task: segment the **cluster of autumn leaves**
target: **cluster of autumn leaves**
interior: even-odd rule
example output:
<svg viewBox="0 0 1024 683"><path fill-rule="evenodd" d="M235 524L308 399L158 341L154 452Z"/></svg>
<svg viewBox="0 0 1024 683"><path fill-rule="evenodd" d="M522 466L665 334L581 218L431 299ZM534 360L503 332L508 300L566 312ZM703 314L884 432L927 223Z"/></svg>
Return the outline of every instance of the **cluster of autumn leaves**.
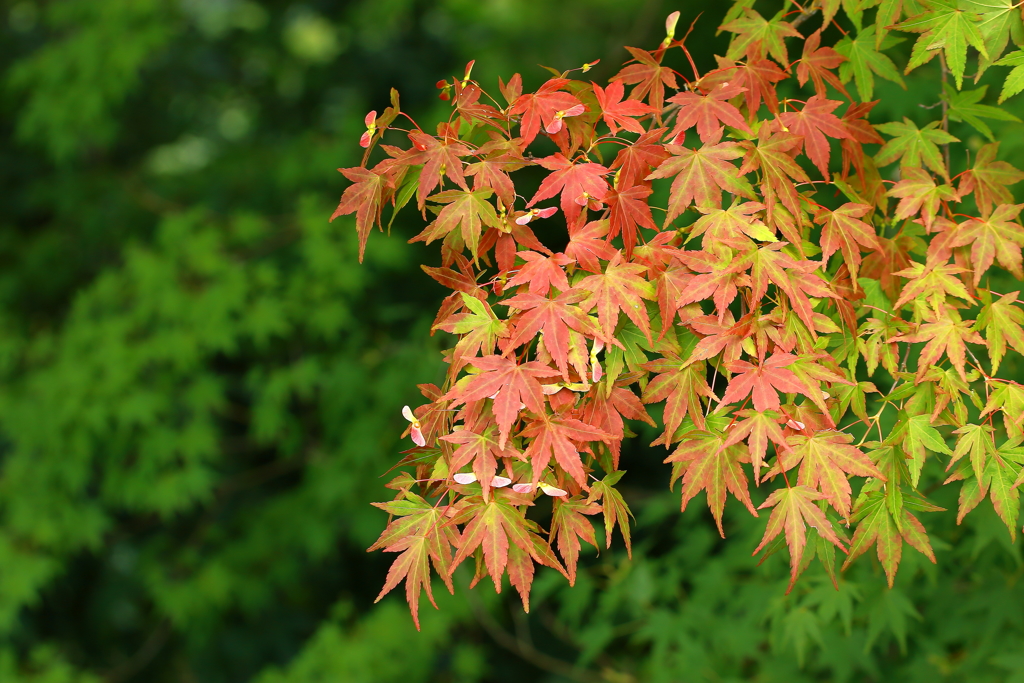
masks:
<svg viewBox="0 0 1024 683"><path fill-rule="evenodd" d="M451 97L452 116L431 135L414 124L386 140L408 139L408 146L383 144L385 132L403 115L394 96L391 108L367 118L364 165L341 170L350 181L335 215L355 214L361 253L384 208L416 208L431 221L415 240L440 243L441 266L423 269L449 290L434 327L457 336L445 386L421 386L428 403L406 413L416 445L401 462L407 469L390 483L396 499L378 505L393 517L374 548L398 553L381 596L404 581L414 620L422 589L431 595L431 566L450 590L454 568L475 557L475 580L489 575L498 591L505 572L527 606L536 563L562 571L572 582L583 542L597 545L591 518L602 513L607 545L616 525L629 548L628 508L617 487L627 419L655 424L647 406L658 405L673 483L681 478L682 506L702 492L724 537L722 518L727 494L754 514L769 509L764 537L755 552L788 546L793 580L816 556L835 580L837 548L848 563L873 546L891 585L905 542L935 561L920 513L939 510L917 490L921 479L961 481L960 518L988 496L1013 535L1018 518L1024 386L995 377L1009 347L1024 353L1024 313L1015 293L994 293L981 286L995 263L1020 278L1024 232L1008 187L1024 174L996 158L997 144L985 145L959 177L951 178L944 146L956 142L943 120L918 128L911 120L872 126L866 119L874 104L851 99L840 76L847 58L780 16L767 20L750 8L736 14L722 28L735 34L728 56L705 74L666 65L666 55L690 56L668 22L668 37L654 52L629 47L632 59L606 86L556 73L535 92L524 92L519 74L500 84L499 102L470 79L438 84ZM539 189L528 198L517 193L519 177L542 173ZM781 98L779 86L807 86L806 99ZM772 491L758 507L751 499L751 481ZM789 63L786 39L804 44L799 60ZM370 168L366 161L378 145L387 156ZM550 501L549 519L530 511Z"/></svg>

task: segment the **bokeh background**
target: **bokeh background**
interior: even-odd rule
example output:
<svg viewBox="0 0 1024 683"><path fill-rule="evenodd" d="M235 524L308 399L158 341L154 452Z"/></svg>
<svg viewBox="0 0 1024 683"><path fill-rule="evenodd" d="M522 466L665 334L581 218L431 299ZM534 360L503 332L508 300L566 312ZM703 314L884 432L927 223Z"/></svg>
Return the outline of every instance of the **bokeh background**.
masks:
<svg viewBox="0 0 1024 683"><path fill-rule="evenodd" d="M424 126L447 115L433 84L476 60L474 75L486 88L520 70L529 88L546 79L540 64L566 69L600 58L594 80L610 77L627 55L621 45L657 45L667 13L682 9L681 28L703 13L689 45L702 69L728 44L715 30L729 4L723 0L309 0L1 0L0 15L0 681L4 683L359 683L801 681L1024 681L1024 561L987 503L958 527L950 514L933 519L938 567L908 549L894 589L889 591L875 559L861 558L836 589L813 567L787 597L785 558L773 557L759 567L750 557L764 524L730 506L724 542L697 501L681 516L666 468L644 432L627 447L624 491L638 519L633 559L618 549L590 554L574 589L553 572L540 574L528 616L509 592L467 591L468 574L458 573L456 598L438 584L440 612L425 606L422 632L415 632L400 593L373 604L392 557L365 552L387 520L370 502L390 498L381 477L403 450L401 405L418 401L415 384L443 378L439 352L451 340L429 330L442 290L418 269L439 259L432 250L405 242L421 228L414 213L401 214L389 236L372 234L365 264L358 265L352 216L327 223L345 183L335 168L359 164L363 115L387 106L389 88L399 88L404 108ZM923 124L937 116L917 104L937 100L937 76L928 66L907 79L907 91L880 79L875 122L910 116ZM1024 154L1020 123L995 121L1005 159ZM956 123L953 130L976 149L984 140ZM956 493L939 490L933 499L954 510Z"/></svg>

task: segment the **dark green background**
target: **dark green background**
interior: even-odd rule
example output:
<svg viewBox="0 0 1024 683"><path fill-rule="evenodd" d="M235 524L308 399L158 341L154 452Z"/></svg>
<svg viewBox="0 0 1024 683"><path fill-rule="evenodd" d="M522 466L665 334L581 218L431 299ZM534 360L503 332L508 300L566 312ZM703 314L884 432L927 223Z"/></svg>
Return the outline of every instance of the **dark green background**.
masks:
<svg viewBox="0 0 1024 683"><path fill-rule="evenodd" d="M759 568L750 556L764 525L730 503L724 543L698 500L683 516L648 433L626 448L623 489L638 519L633 561L619 549L590 555L574 589L552 571L540 572L528 618L509 591L465 590L468 574L457 573L458 597L439 592L440 613L425 605L422 632L414 631L400 592L373 605L392 557L365 553L387 520L370 502L388 498L381 476L399 456L402 404L417 405L416 383L442 380L439 350L450 341L428 333L442 291L418 269L439 259L433 250L405 242L421 228L415 213L400 216L390 237L372 234L364 265L357 265L353 217L326 222L346 183L334 168L359 164L362 118L369 109L384 110L391 86L400 89L404 108L426 128L446 113L433 85L476 58L475 76L488 89L517 70L534 87L546 77L538 63L566 69L600 57L594 79L607 79L626 56L621 44L652 46L661 40L664 15L682 8L681 31L703 10L689 45L702 69L726 48L726 37L714 35L726 4L611 0L377 0L303 3L237 0L0 1L0 132L0 682L233 683L604 681L1024 681L1024 562L987 502L959 528L950 514L931 516L938 568L907 548L894 591L887 590L876 559L863 557L835 591L815 566L787 598L785 557L774 556ZM875 122L908 116L925 123L938 115L916 105L936 101L937 73L928 66L908 80L909 92L880 80ZM1020 125L998 123L1007 159L1024 150ZM976 149L982 140L956 123L953 130ZM935 501L955 509L955 491L936 491Z"/></svg>

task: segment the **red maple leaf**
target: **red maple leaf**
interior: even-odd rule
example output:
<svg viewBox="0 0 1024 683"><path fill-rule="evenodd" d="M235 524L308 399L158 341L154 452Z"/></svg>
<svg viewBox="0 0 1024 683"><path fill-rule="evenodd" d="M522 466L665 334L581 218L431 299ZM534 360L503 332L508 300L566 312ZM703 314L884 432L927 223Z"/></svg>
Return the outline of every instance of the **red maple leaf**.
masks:
<svg viewBox="0 0 1024 683"><path fill-rule="evenodd" d="M609 392L597 391L589 395L590 401L584 405L582 417L585 422L602 430L610 437L608 444L612 454L613 467L618 467L621 442L625 433L623 417L634 420L640 420L654 427L655 423L645 410L639 398L627 388L612 386Z"/></svg>
<svg viewBox="0 0 1024 683"><path fill-rule="evenodd" d="M538 482L553 457L556 463L581 486L586 484L586 476L576 443L599 441L610 441L613 436L598 428L574 418L564 416L541 413L524 428L521 435L532 439L524 452L525 457L531 461L533 470L533 479Z"/></svg>
<svg viewBox="0 0 1024 683"><path fill-rule="evenodd" d="M589 291L590 295L581 306L585 312L597 307L600 324L606 338L611 338L619 319L619 311L624 312L635 325L651 340L649 319L643 299L651 300L655 299L653 285L641 276L647 271L643 265L621 262L621 254L618 251L607 265L604 272L586 277L577 284L578 288Z"/></svg>
<svg viewBox="0 0 1024 683"><path fill-rule="evenodd" d="M750 267L750 259L746 257L740 258L697 251L697 252L680 252L680 258L684 264L700 274L693 277L683 294L676 302L677 308L696 302L710 299L714 301L720 319L724 318L730 304L738 294L737 286L750 283L745 271Z"/></svg>
<svg viewBox="0 0 1024 683"><path fill-rule="evenodd" d="M588 162L575 164L560 153L537 160L539 164L552 172L542 182L535 195L526 206L528 208L545 199L553 197L561 192L560 204L569 225L574 224L582 209L592 200L603 201L609 185L603 177L611 171L600 164Z"/></svg>
<svg viewBox="0 0 1024 683"><path fill-rule="evenodd" d="M345 189L338 206L330 218L331 222L340 215L356 214L356 225L359 243L359 262L362 262L368 235L374 223L379 221L388 186L387 176L383 173L360 167L337 170L355 184Z"/></svg>
<svg viewBox="0 0 1024 683"><path fill-rule="evenodd" d="M865 453L850 444L853 437L846 433L828 430L816 432L812 436L796 435L788 437L789 448L780 450L779 465L784 472L800 464L798 484L819 490L825 499L846 519L851 511L851 490L848 474L865 477L874 477L884 481L885 477Z"/></svg>
<svg viewBox="0 0 1024 683"><path fill-rule="evenodd" d="M691 91L681 92L669 98L669 101L680 106L676 119L676 124L671 134L674 143L679 144L683 141L685 131L695 126L702 143L720 139L720 129L722 125L728 125L748 133L750 131L740 111L727 101L743 92L743 88L733 83L724 83L716 87L706 95Z"/></svg>
<svg viewBox="0 0 1024 683"><path fill-rule="evenodd" d="M619 251L609 244L606 237L609 231L609 224L607 220L591 221L582 227L570 227L570 240L565 250L566 255L576 260L580 267L593 273L600 273L603 269L598 259L607 261L613 258Z"/></svg>
<svg viewBox="0 0 1024 683"><path fill-rule="evenodd" d="M601 512L601 506L597 504L571 500L557 499L554 504L551 533L557 540L557 547L564 560L568 574L570 586L574 585L580 548L580 538L596 547L597 543L593 527L589 521L582 515L592 515Z"/></svg>
<svg viewBox="0 0 1024 683"><path fill-rule="evenodd" d="M842 102L829 100L817 95L809 98L801 111L782 113L779 118L788 131L803 136L803 147L808 157L826 179L831 177L828 168L830 153L828 138L842 139L850 137L846 127L841 120L832 113Z"/></svg>
<svg viewBox="0 0 1024 683"><path fill-rule="evenodd" d="M661 143L661 139L667 130L665 127L646 132L632 144L624 147L620 150L609 169L614 170L619 169L617 188L625 188L641 183L654 167L658 166L670 156Z"/></svg>
<svg viewBox="0 0 1024 683"><path fill-rule="evenodd" d="M737 421L729 429L723 446L730 446L741 442L746 439L753 467L755 482L759 484L761 470L764 464L769 440L781 451L790 448L785 435L779 423L779 414L772 411L759 412L754 410L740 410L735 414L746 419Z"/></svg>
<svg viewBox="0 0 1024 683"><path fill-rule="evenodd" d="M859 219L873 209L867 205L848 202L834 211L822 207L816 212L814 220L823 225L821 239L822 257L822 268L826 268L829 257L837 251L841 250L846 264L850 271L852 280L856 280L858 267L861 262L860 246L876 251L881 248L874 227Z"/></svg>
<svg viewBox="0 0 1024 683"><path fill-rule="evenodd" d="M808 182L809 178L803 169L794 159L802 142L802 138L798 135L782 132L773 133L770 126L761 125L757 145L750 142L741 143L748 153L739 172L744 173L761 170L761 189L769 223L774 223L775 206L780 203L794 216L801 215L800 201L795 182ZM787 232L787 239L799 243L799 231L791 236Z"/></svg>
<svg viewBox="0 0 1024 683"><path fill-rule="evenodd" d="M490 484L498 470L497 459L522 456L516 450L499 447L496 431L492 425L476 425L477 432L469 424L464 428L441 437L442 440L459 445L451 458L449 469L452 474L456 473L468 464L472 464L473 473L481 486L485 500L489 498Z"/></svg>
<svg viewBox="0 0 1024 683"><path fill-rule="evenodd" d="M708 144L696 150L672 144L664 145L673 156L661 163L655 171L647 176L647 180L674 177L669 202L669 208L664 225L668 225L694 203L699 207L720 208L723 190L752 200L756 199L749 183L730 160L741 158L744 153L742 146L736 143L727 142L715 144Z"/></svg>
<svg viewBox="0 0 1024 683"><path fill-rule="evenodd" d="M833 71L847 59L830 47L820 47L821 28L806 38L802 56L797 67L798 82L802 86L810 79L814 85L816 95L823 97L827 96L826 81L850 99L850 97L838 77Z"/></svg>
<svg viewBox="0 0 1024 683"><path fill-rule="evenodd" d="M780 406L778 392L789 393L800 393L810 397L812 389L801 382L795 374L785 367L797 361L797 357L791 354L777 352L757 366L742 360L735 361L728 366L730 372L737 373L729 383L722 399L722 404L737 403L752 394L754 409L758 411L779 410Z"/></svg>
<svg viewBox="0 0 1024 683"><path fill-rule="evenodd" d="M769 59L753 60L738 63L726 58L715 55L719 68L705 75L699 84L709 87L725 83L730 83L745 89L744 97L748 112L756 113L763 100L771 113L777 114L779 110L775 83L787 79L787 74L776 63Z"/></svg>
<svg viewBox="0 0 1024 683"><path fill-rule="evenodd" d="M650 104L656 112L661 112L664 102L664 89L666 85L673 89L678 89L675 73L673 69L661 65L661 58L664 53L660 51L656 56L649 52L633 47L625 47L639 63L626 66L611 80L620 80L627 84L639 84L634 87L629 96L631 100L642 100L646 94Z"/></svg>
<svg viewBox="0 0 1024 683"><path fill-rule="evenodd" d="M638 184L622 190L615 188L609 189L604 199L609 208L609 220L610 228L608 236L609 241L621 233L626 260L631 259L633 250L636 245L638 225L657 231L647 199L653 192L648 185Z"/></svg>
<svg viewBox="0 0 1024 683"><path fill-rule="evenodd" d="M526 262L520 267L517 274L508 281L507 288L528 283L530 293L546 296L552 285L563 293L570 289L564 267L574 262L572 258L560 253L547 256L533 251L521 251L516 254Z"/></svg>
<svg viewBox="0 0 1024 683"><path fill-rule="evenodd" d="M413 131L408 134L414 146L404 161L409 164L424 164L418 180L417 195L418 207L423 210L427 196L440 184L445 176L464 190L468 190L464 176L464 166L460 157L470 155L471 149L457 139L445 137L439 139L419 131Z"/></svg>
<svg viewBox="0 0 1024 683"><path fill-rule="evenodd" d="M515 348L533 341L538 334L543 334L545 346L558 367L565 381L569 382L568 367L568 356L570 349L570 328L588 336L594 336L598 334L591 319L580 306L575 305L587 298L587 293L578 289L573 289L560 294L554 298L549 298L529 292L516 295L501 302L504 306L525 311L514 323L514 329L509 344L510 348Z"/></svg>
<svg viewBox="0 0 1024 683"><path fill-rule="evenodd" d="M644 364L643 368L657 374L643 390L642 401L647 404L666 401L664 413L665 431L659 441L668 444L672 442L674 434L687 415L700 430L705 427L703 398L709 401L714 400L714 395L707 383L705 365L701 363L692 363L667 352L665 357Z"/></svg>
<svg viewBox="0 0 1024 683"><path fill-rule="evenodd" d="M504 448L512 426L520 411L521 404L538 415L544 411L544 400L542 388L537 379L559 376L559 371L537 361L519 364L513 359L492 355L474 359L471 364L483 372L463 378L442 398L452 401L452 407L471 401L478 401L495 395L493 410L499 429L499 448Z"/></svg>
<svg viewBox="0 0 1024 683"><path fill-rule="evenodd" d="M536 93L528 93L519 96L512 105L509 111L511 115L521 115L520 132L526 146L532 143L542 127L547 128L555 119L559 112L565 112L582 104L576 97L561 90L570 82L566 79L556 78L548 81L540 87Z"/></svg>
<svg viewBox="0 0 1024 683"><path fill-rule="evenodd" d="M624 87L621 80L613 80L606 89L592 82L594 93L601 108L603 118L613 135L617 133L620 126L625 130L635 133L642 134L646 132L644 128L634 117L650 113L654 110L650 106L634 99L623 101Z"/></svg>

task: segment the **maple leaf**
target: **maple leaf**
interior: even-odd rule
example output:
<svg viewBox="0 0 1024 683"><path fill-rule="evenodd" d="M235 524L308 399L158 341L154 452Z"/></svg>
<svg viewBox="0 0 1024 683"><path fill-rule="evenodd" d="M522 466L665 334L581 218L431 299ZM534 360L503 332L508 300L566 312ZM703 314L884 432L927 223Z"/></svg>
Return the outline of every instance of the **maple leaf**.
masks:
<svg viewBox="0 0 1024 683"><path fill-rule="evenodd" d="M637 240L637 228L641 226L657 231L659 227L655 224L647 199L652 193L651 188L645 185L635 185L623 190L613 188L608 191L604 199L609 208L609 228L608 240L613 239L621 233L626 260L630 259Z"/></svg>
<svg viewBox="0 0 1024 683"><path fill-rule="evenodd" d="M602 201L608 189L608 182L602 177L611 171L600 164L588 162L575 164L560 153L555 154L538 160L538 164L552 172L542 182L535 195L526 206L528 208L545 199L551 198L561 192L560 204L569 224L574 224L582 209L592 199Z"/></svg>
<svg viewBox="0 0 1024 683"><path fill-rule="evenodd" d="M611 435L598 428L574 418L541 413L526 426L521 435L532 439L523 454L532 462L534 481L538 480L552 458L571 477L582 486L586 484L586 473L575 442L608 441L612 439Z"/></svg>
<svg viewBox="0 0 1024 683"><path fill-rule="evenodd" d="M601 501L606 535L606 548L610 548L613 529L617 523L627 550L627 556L631 558L631 543L629 521L631 514L622 494L614 487L626 471L615 471L608 474L601 480L594 483L587 499L587 504Z"/></svg>
<svg viewBox="0 0 1024 683"><path fill-rule="evenodd" d="M507 337L509 333L505 322L498 319L488 304L464 292L459 292L462 303L469 310L452 314L443 321L434 325L432 329L439 329L461 336L453 351L452 360L453 372L457 372L461 368L480 352L487 356L493 353L498 338Z"/></svg>
<svg viewBox="0 0 1024 683"><path fill-rule="evenodd" d="M979 284L983 273L989 269L995 259L1018 279L1024 279L1021 247L1024 243L1024 228L1015 219L1024 208L1024 204L1010 205L1011 204L998 205L988 218L972 218L960 224L949 246L956 247L971 244L971 259L973 267L975 287Z"/></svg>
<svg viewBox="0 0 1024 683"><path fill-rule="evenodd" d="M644 387L641 399L645 404L667 401L664 411L665 430L662 438L665 444L670 444L674 434L687 415L699 429L705 428L703 398L711 402L716 397L707 383L705 363L685 361L677 356L667 353L665 357L646 363L643 368L657 375Z"/></svg>
<svg viewBox="0 0 1024 683"><path fill-rule="evenodd" d="M737 373L729 383L721 400L723 404L736 403L752 395L755 410L762 412L769 410L778 411L781 406L777 392L790 393L800 393L813 398L810 388L801 383L796 375L785 367L798 360L793 354L777 352L760 364L754 365L746 361L734 361L729 367L730 372Z"/></svg>
<svg viewBox="0 0 1024 683"><path fill-rule="evenodd" d="M944 49L946 66L955 77L958 90L962 88L963 75L966 65L967 44L976 48L986 60L988 56L982 36L977 25L979 14L963 10L956 0L924 0L923 4L926 10L894 26L894 28L908 32L921 33L913 48L905 73L929 61L940 49Z"/></svg>
<svg viewBox="0 0 1024 683"><path fill-rule="evenodd" d="M825 98L827 94L826 81L849 98L848 94L837 76L833 71L846 61L846 57L831 47L820 47L821 28L806 38L802 56L798 63L797 70L798 83L802 86L810 79L813 84L817 95Z"/></svg>
<svg viewBox="0 0 1024 683"><path fill-rule="evenodd" d="M414 623L419 631L418 609L421 592L425 590L432 604L437 607L432 594L429 567L431 562L449 589L453 591L449 570L452 558L451 549L454 540L452 532L444 526L446 507L434 506L416 494L406 491L404 500L373 504L398 517L392 521L369 550L382 549L386 552L402 552L391 565L384 586L374 602L378 602L404 579L406 583L406 596Z"/></svg>
<svg viewBox="0 0 1024 683"><path fill-rule="evenodd" d="M665 149L673 155L660 164L646 179L653 179L674 177L669 202L669 208L664 225L668 225L694 203L699 207L717 208L721 206L723 190L752 200L756 198L748 181L729 160L743 157L743 148L739 144L726 142L706 145L696 150L672 144L665 145Z"/></svg>
<svg viewBox="0 0 1024 683"><path fill-rule="evenodd" d="M568 574L570 586L574 585L580 548L580 538L597 548L597 542L592 524L584 515L593 515L601 511L601 506L596 504L559 498L555 501L553 510L551 535L556 537L558 550L564 560Z"/></svg>
<svg viewBox="0 0 1024 683"><path fill-rule="evenodd" d="M694 302L710 299L714 301L720 320L724 318L730 304L738 294L737 286L750 283L745 271L750 267L750 258L734 258L730 255L702 252L681 252L680 259L686 266L699 273L690 280L689 285L675 304L677 309Z"/></svg>
<svg viewBox="0 0 1024 683"><path fill-rule="evenodd" d="M954 449L947 469L951 468L964 456L969 454L970 465L977 480L983 482L983 477L989 458L995 454L996 448L993 439L994 428L988 425L981 425L967 424L953 432L960 435Z"/></svg>
<svg viewBox="0 0 1024 683"><path fill-rule="evenodd" d="M562 292L570 290L564 267L575 261L562 253L548 255L540 254L533 251L520 251L516 255L525 261L524 265L520 266L518 273L507 282L508 287L527 284L531 293L546 296L552 286Z"/></svg>
<svg viewBox="0 0 1024 683"><path fill-rule="evenodd" d="M599 260L609 261L619 252L606 240L609 232L609 222L605 220L599 220L588 223L582 227L570 227L569 234L570 240L565 250L565 254L576 261L581 268L593 273L600 273L603 269Z"/></svg>
<svg viewBox="0 0 1024 683"><path fill-rule="evenodd" d="M462 533L457 552L448 571L449 576L461 562L471 556L478 547L482 549L484 564L495 586L495 591L501 593L501 577L508 563L510 541L516 546L527 553L533 555L535 551L527 521L519 511L504 497L496 496L487 501L479 499L479 502L462 511L459 517L469 517L469 521Z"/></svg>
<svg viewBox="0 0 1024 683"><path fill-rule="evenodd" d="M684 91L670 97L668 101L680 105L676 117L676 124L671 133L674 143L679 144L683 141L685 131L695 126L702 143L720 140L720 129L722 125L728 125L748 133L750 130L739 110L727 101L744 91L737 84L720 84L705 95L692 91Z"/></svg>
<svg viewBox="0 0 1024 683"><path fill-rule="evenodd" d="M1019 291L1014 291L995 301L989 300L979 314L977 323L984 331L992 366L992 374L995 375L1002 359L1005 355L1008 340L1014 350L1024 355L1024 329L1020 326L1024 325L1024 312L1016 304Z"/></svg>
<svg viewBox="0 0 1024 683"><path fill-rule="evenodd" d="M672 263L657 275L654 282L661 320L661 330L659 334L659 339L663 337L666 332L672 328L673 321L678 310L677 301L681 298L688 287L694 276L690 270L675 258Z"/></svg>
<svg viewBox="0 0 1024 683"><path fill-rule="evenodd" d="M1012 203L1013 195L1006 186L1014 184L1024 179L1024 173L1006 162L996 160L1000 142L984 145L976 154L973 167L962 175L958 193L961 197L973 192L976 202L983 215L987 215L994 205Z"/></svg>
<svg viewBox="0 0 1024 683"><path fill-rule="evenodd" d="M746 440L754 473L755 482L760 484L760 472L764 465L769 439L781 450L789 449L789 445L779 423L779 414L774 411L741 410L736 412L736 416L745 418L734 423L727 431L727 438L722 445L731 446Z"/></svg>
<svg viewBox="0 0 1024 683"><path fill-rule="evenodd" d="M861 102L868 102L872 99L874 87L874 75L896 83L906 90L904 82L892 60L878 49L876 42L876 26L866 26L853 38L846 36L836 44L834 51L848 60L840 66L840 77L843 83L847 83L853 77Z"/></svg>
<svg viewBox="0 0 1024 683"><path fill-rule="evenodd" d="M876 250L881 249L874 226L859 219L873 209L866 204L846 203L834 211L821 207L815 215L815 221L822 224L821 246L822 250L822 268L826 267L829 257L837 251L841 250L846 264L854 281L857 279L857 269L861 262L860 247Z"/></svg>
<svg viewBox="0 0 1024 683"><path fill-rule="evenodd" d="M646 95L651 106L655 112L661 112L664 104L664 89L666 85L673 89L678 89L675 73L671 68L660 65L662 53L654 54L640 49L626 46L626 49L638 63L625 66L611 80L620 80L626 84L637 84L632 90L629 96L629 100L641 100Z"/></svg>
<svg viewBox="0 0 1024 683"><path fill-rule="evenodd" d="M489 500L491 484L498 470L498 458L523 457L516 451L499 445L493 424L472 427L468 426L440 438L445 441L459 446L452 455L449 465L450 472L456 473L468 464L472 464L472 470L483 491L484 501Z"/></svg>
<svg viewBox="0 0 1024 683"><path fill-rule="evenodd" d="M897 310L910 301L918 297L927 296L932 304L934 310L939 311L944 303L946 295L955 296L971 303L972 299L961 281L954 276L965 271L965 269L954 265L933 263L925 264L914 262L911 266L893 274L910 279L903 289L893 308Z"/></svg>
<svg viewBox="0 0 1024 683"><path fill-rule="evenodd" d="M830 155L829 143L826 136L838 139L848 138L849 134L841 120L832 113L843 102L830 100L816 94L810 97L800 112L783 112L778 118L790 133L803 136L803 148L808 157L821 173L824 178L830 178L828 167Z"/></svg>
<svg viewBox="0 0 1024 683"><path fill-rule="evenodd" d="M956 192L948 185L936 185L931 174L919 167L904 168L902 179L886 193L890 196L901 198L896 210L896 218L903 220L911 218L920 213L923 226L930 231L943 201L956 201Z"/></svg>
<svg viewBox="0 0 1024 683"><path fill-rule="evenodd" d="M627 188L641 183L652 170L670 156L661 143L661 139L667 131L667 128L659 128L647 132L639 137L633 144L625 146L620 150L610 167L611 170L619 169L616 174L618 180L616 184L617 188Z"/></svg>
<svg viewBox="0 0 1024 683"><path fill-rule="evenodd" d="M471 149L457 140L446 137L440 139L419 131L412 131L408 135L414 146L404 161L409 164L423 164L423 168L419 176L416 195L418 206L422 212L427 197L442 181L442 177L447 177L454 183L464 190L468 190L464 175L464 167L461 157L470 155Z"/></svg>
<svg viewBox="0 0 1024 683"><path fill-rule="evenodd" d="M768 59L750 60L738 63L723 57L715 55L719 68L705 75L699 82L702 87L712 87L730 82L744 89L744 99L748 111L752 114L757 112L763 100L771 113L777 114L780 108L775 84L786 79L788 75L776 63Z"/></svg>
<svg viewBox="0 0 1024 683"><path fill-rule="evenodd" d="M493 410L499 429L499 448L504 448L512 425L520 411L520 403L537 415L544 411L543 393L538 378L556 377L561 372L535 360L518 365L515 360L495 355L474 358L471 364L483 372L464 378L444 396L444 400L452 400L452 407L471 401L478 401L495 395Z"/></svg>
<svg viewBox="0 0 1024 683"><path fill-rule="evenodd" d="M826 501L845 518L850 517L852 489L846 475L873 477L884 481L885 477L868 456L858 448L850 445L853 437L847 433L832 431L819 431L810 436L797 435L788 437L789 448L782 451L779 456L779 467L784 472L800 464L797 484L819 490Z"/></svg>
<svg viewBox="0 0 1024 683"><path fill-rule="evenodd" d="M993 133L986 123L982 119L989 119L1020 122L1019 118L1000 108L988 105L980 104L987 91L987 85L971 91L958 92L948 84L944 84L943 97L948 103L947 115L950 120L967 123L987 138L990 142L994 141Z"/></svg>
<svg viewBox="0 0 1024 683"><path fill-rule="evenodd" d="M832 543L842 551L846 552L842 541L837 534L825 514L814 502L823 498L822 494L806 486L797 486L776 489L758 509L774 507L768 521L764 535L760 543L752 554L756 554L783 531L790 552L791 576L789 587L791 589L799 573L804 550L806 546L806 528L808 523L814 528L820 537Z"/></svg>
<svg viewBox="0 0 1024 683"><path fill-rule="evenodd" d="M901 169L909 170L924 165L948 180L949 176L940 150L937 145L952 143L960 140L939 128L941 121L934 121L919 129L910 119L904 117L902 124L895 122L875 125L875 129L892 137L876 154L875 161L878 166L884 166L899 160Z"/></svg>
<svg viewBox="0 0 1024 683"><path fill-rule="evenodd" d="M381 172L360 167L337 170L354 183L344 190L338 206L330 217L331 221L340 216L355 213L357 233L359 242L359 262L362 262L369 233L374 223L379 222L385 196L389 187L386 175Z"/></svg>
<svg viewBox="0 0 1024 683"><path fill-rule="evenodd" d="M883 494L876 492L870 492L858 507L853 519L858 523L850 544L849 554L843 566L844 570L858 557L874 545L880 562L886 575L889 587L893 586L895 575L902 556L902 545L904 540L934 563L936 559L925 530L920 521L905 509L900 510L901 522L897 524Z"/></svg>
<svg viewBox="0 0 1024 683"><path fill-rule="evenodd" d="M582 420L611 435L608 444L611 451L613 466L617 468L622 438L625 434L624 418L644 421L651 426L655 426L653 419L648 415L639 398L627 388L612 386L607 392L599 391L590 396L590 401L583 406Z"/></svg>
<svg viewBox="0 0 1024 683"><path fill-rule="evenodd" d="M808 182L809 178L806 173L793 158L802 143L802 137L791 133L779 132L773 133L770 126L762 125L759 131L758 141L756 145L748 141L741 143L748 152L740 170L741 174L761 170L761 187L769 219L772 222L775 204L779 202L794 215L801 215L800 201L794 182Z"/></svg>
<svg viewBox="0 0 1024 683"><path fill-rule="evenodd" d="M561 90L570 83L567 79L555 78L548 81L541 86L536 93L528 93L520 95L511 106L509 113L513 115L521 115L520 126L520 133L525 145L532 143L542 128L550 126L559 112L566 112L582 104L576 97Z"/></svg>
<svg viewBox="0 0 1024 683"><path fill-rule="evenodd" d="M613 135L617 133L620 126L625 130L643 135L646 131L643 126L633 117L645 115L654 111L651 107L637 100L631 99L622 102L624 87L621 80L613 80L606 89L592 82L594 93L602 112L603 119Z"/></svg>
<svg viewBox="0 0 1024 683"><path fill-rule="evenodd" d="M687 241L703 235L707 250L713 250L720 244L742 248L750 244L749 238L770 242L776 242L777 238L765 224L751 214L765 210L764 205L756 202L735 202L727 209L704 209L704 215L691 226Z"/></svg>
<svg viewBox="0 0 1024 683"><path fill-rule="evenodd" d="M518 294L502 301L502 305L525 311L516 319L509 343L509 348L513 349L533 341L538 334L543 334L546 349L555 362L565 381L569 382L568 365L568 356L570 348L570 328L585 335L592 336L598 334L593 321L586 313L587 308L575 305L587 298L586 292L578 288L565 291L553 299L530 292Z"/></svg>
<svg viewBox="0 0 1024 683"><path fill-rule="evenodd" d="M436 220L410 241L424 241L428 243L446 236L454 230L461 227L461 236L474 258L477 259L482 227L485 225L492 228L498 228L501 224L493 205L488 201L493 193L490 189L474 190L452 190L441 192L430 197L430 201L447 205L440 210Z"/></svg>
<svg viewBox="0 0 1024 683"><path fill-rule="evenodd" d="M621 311L643 332L649 343L651 342L650 324L644 299L655 300L654 289L650 282L640 276L646 272L645 266L631 263L622 263L621 254L617 252L607 265L603 273L589 276L580 281L577 288L590 292L590 296L581 304L581 308L587 312L596 308L603 333L608 338L612 337Z"/></svg>
<svg viewBox="0 0 1024 683"><path fill-rule="evenodd" d="M766 293L769 280L786 294L793 309L814 337L814 315L809 296L820 297L835 297L824 281L813 272L819 268L817 263L810 261L795 261L781 251L784 243L777 243L767 245L752 252L753 262L751 269L752 297L754 301L760 301Z"/></svg>
<svg viewBox="0 0 1024 683"><path fill-rule="evenodd" d="M681 509L685 511L687 503L702 490L706 491L707 501L721 536L725 537L722 520L727 491L743 503L754 516L758 516L749 495L747 478L740 464L749 460L749 455L744 448L734 445L726 445L722 436L709 432L698 431L687 434L673 453L666 458L665 462L685 463L685 472L683 476Z"/></svg>
<svg viewBox="0 0 1024 683"><path fill-rule="evenodd" d="M726 56L732 60L744 55L753 60L761 60L769 53L780 64L789 64L788 55L784 41L784 37L803 37L791 24L782 20L783 12L779 12L770 20L765 20L759 13L748 7L743 7L744 16L723 24L720 29L736 34L731 41Z"/></svg>

